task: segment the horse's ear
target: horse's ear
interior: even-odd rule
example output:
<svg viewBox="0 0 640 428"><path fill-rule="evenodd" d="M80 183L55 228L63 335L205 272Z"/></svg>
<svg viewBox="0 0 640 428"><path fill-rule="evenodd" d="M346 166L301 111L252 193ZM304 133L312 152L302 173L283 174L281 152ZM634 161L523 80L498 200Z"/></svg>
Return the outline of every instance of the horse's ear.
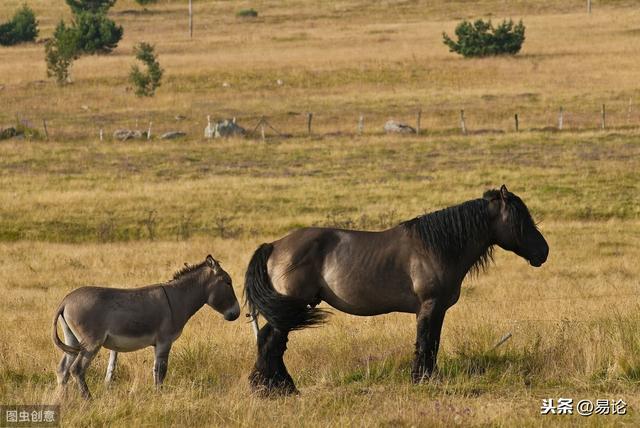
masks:
<svg viewBox="0 0 640 428"><path fill-rule="evenodd" d="M500 189L500 196L503 201L506 201L507 197L508 199L508 194L509 192L506 186L506 185L503 184Z"/></svg>

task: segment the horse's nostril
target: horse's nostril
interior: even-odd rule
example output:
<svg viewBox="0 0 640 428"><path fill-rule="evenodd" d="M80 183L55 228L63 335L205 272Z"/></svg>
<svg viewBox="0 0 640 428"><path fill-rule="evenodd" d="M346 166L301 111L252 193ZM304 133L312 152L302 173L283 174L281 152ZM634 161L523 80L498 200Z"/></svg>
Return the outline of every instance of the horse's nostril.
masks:
<svg viewBox="0 0 640 428"><path fill-rule="evenodd" d="M237 303L234 307L226 311L225 310L224 316L225 320L230 321L236 320L239 317L240 313L240 309L238 304Z"/></svg>
<svg viewBox="0 0 640 428"><path fill-rule="evenodd" d="M232 321L236 320L239 316L239 313L233 312L234 313L229 313L225 314L224 318L228 321Z"/></svg>

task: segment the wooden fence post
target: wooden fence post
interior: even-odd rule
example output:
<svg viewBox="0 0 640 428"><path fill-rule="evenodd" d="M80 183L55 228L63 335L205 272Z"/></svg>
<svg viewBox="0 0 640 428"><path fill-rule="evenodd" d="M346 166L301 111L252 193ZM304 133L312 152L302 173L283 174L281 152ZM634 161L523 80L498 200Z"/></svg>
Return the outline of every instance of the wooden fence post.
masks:
<svg viewBox="0 0 640 428"><path fill-rule="evenodd" d="M561 106L559 111L558 122L558 130L560 130L560 132L563 128L563 107Z"/></svg>
<svg viewBox="0 0 640 428"><path fill-rule="evenodd" d="M189 37L191 40L193 33L193 13L192 0L189 0Z"/></svg>
<svg viewBox="0 0 640 428"><path fill-rule="evenodd" d="M606 129L606 110L604 102L601 107L601 129L604 130Z"/></svg>
<svg viewBox="0 0 640 428"><path fill-rule="evenodd" d="M312 125L313 112L308 112L307 115L307 125L308 135L311 135Z"/></svg>
<svg viewBox="0 0 640 428"><path fill-rule="evenodd" d="M99 138L102 143L103 140L103 130L101 127L99 130Z"/></svg>
<svg viewBox="0 0 640 428"><path fill-rule="evenodd" d="M515 132L519 132L519 118L517 112L514 116L515 124Z"/></svg>
<svg viewBox="0 0 640 428"><path fill-rule="evenodd" d="M419 135L421 131L421 120L422 110L423 109L419 108L417 113L416 128L416 134Z"/></svg>
<svg viewBox="0 0 640 428"><path fill-rule="evenodd" d="M152 127L152 123L150 120L147 133L147 140L150 140L151 138L151 131Z"/></svg>
<svg viewBox="0 0 640 428"><path fill-rule="evenodd" d="M49 136L47 127L47 123L46 119L43 119L43 126L45 135L45 139L48 140L49 140Z"/></svg>
<svg viewBox="0 0 640 428"><path fill-rule="evenodd" d="M363 134L364 122L364 116L362 115L359 116L358 127L358 134L361 135Z"/></svg>
<svg viewBox="0 0 640 428"><path fill-rule="evenodd" d="M467 131L465 121L464 109L463 109L461 110L460 111L460 124L462 133L466 135L467 133Z"/></svg>
<svg viewBox="0 0 640 428"><path fill-rule="evenodd" d="M588 14L591 14L592 10L592 0L587 0L587 10Z"/></svg>
<svg viewBox="0 0 640 428"><path fill-rule="evenodd" d="M261 130L261 136L263 143L266 139L265 132L265 119L263 116L260 122Z"/></svg>

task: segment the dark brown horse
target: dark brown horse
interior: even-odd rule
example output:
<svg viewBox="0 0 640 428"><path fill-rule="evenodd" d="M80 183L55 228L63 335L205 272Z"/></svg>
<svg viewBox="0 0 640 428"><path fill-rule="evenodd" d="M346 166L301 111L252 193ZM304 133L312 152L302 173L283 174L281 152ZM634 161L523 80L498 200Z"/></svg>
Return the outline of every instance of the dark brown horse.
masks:
<svg viewBox="0 0 640 428"><path fill-rule="evenodd" d="M261 245L251 259L245 278L245 294L252 316L260 314L269 322L260 330L258 337L258 357L249 381L255 390L265 392L296 393L295 385L284 364L283 357L290 331L321 323L328 313L316 307L322 300L338 310L354 315L369 316L394 312L416 313L417 317L417 341L412 373L412 382L419 382L434 371L445 312L459 299L462 281L469 271L478 271L491 262L494 245L517 254L537 268L547 260L549 248L522 200L502 186L500 190L488 190L481 198L418 217L381 232L354 231L328 228L306 228L297 230L275 242Z"/></svg>

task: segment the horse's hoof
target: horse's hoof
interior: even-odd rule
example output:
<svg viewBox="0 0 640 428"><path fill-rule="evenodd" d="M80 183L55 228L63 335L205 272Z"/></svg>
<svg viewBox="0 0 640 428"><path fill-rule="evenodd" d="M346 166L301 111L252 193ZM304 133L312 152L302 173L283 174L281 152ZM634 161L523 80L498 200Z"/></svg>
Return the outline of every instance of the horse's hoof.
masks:
<svg viewBox="0 0 640 428"><path fill-rule="evenodd" d="M280 380L268 378L259 372L255 371L249 376L250 387L252 391L260 396L267 398L272 398L280 396L299 395L300 393L290 379L284 379Z"/></svg>
<svg viewBox="0 0 640 428"><path fill-rule="evenodd" d="M273 385L264 389L261 393L262 396L268 398L275 398L287 396L296 396L301 394L294 385L280 385Z"/></svg>
<svg viewBox="0 0 640 428"><path fill-rule="evenodd" d="M417 372L413 372L411 378L413 384L420 384L427 381L431 378L431 374L427 372L423 372L421 373Z"/></svg>

